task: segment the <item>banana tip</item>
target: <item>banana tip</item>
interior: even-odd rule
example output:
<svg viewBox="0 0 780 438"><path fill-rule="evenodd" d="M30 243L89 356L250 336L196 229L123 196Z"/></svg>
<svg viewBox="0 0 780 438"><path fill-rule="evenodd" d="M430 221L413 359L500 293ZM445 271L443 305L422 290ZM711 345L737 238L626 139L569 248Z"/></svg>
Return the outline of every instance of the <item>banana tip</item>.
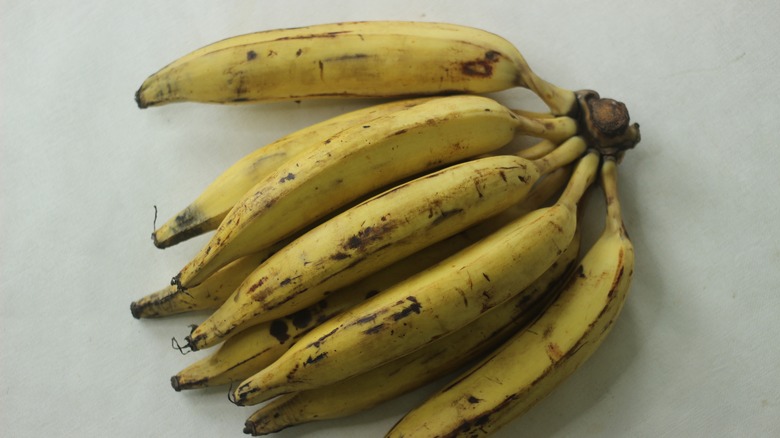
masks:
<svg viewBox="0 0 780 438"><path fill-rule="evenodd" d="M141 317L141 309L139 305L134 301L130 303L130 309L132 316L136 319L140 319Z"/></svg>
<svg viewBox="0 0 780 438"><path fill-rule="evenodd" d="M172 376L171 379L171 384L173 388L176 392L180 392L181 390L181 388L178 376Z"/></svg>
<svg viewBox="0 0 780 438"><path fill-rule="evenodd" d="M140 87L135 93L135 101L137 105L140 109L144 109L148 107L149 105L142 96L142 93L143 87Z"/></svg>
<svg viewBox="0 0 780 438"><path fill-rule="evenodd" d="M245 423L243 431L246 435L247 434L254 436L258 436L255 432L255 425L253 421L249 420L248 419Z"/></svg>
<svg viewBox="0 0 780 438"><path fill-rule="evenodd" d="M157 233L156 231L151 234L151 239L155 247L159 249L164 249L168 247L170 245L167 245L165 241L162 241L158 239Z"/></svg>

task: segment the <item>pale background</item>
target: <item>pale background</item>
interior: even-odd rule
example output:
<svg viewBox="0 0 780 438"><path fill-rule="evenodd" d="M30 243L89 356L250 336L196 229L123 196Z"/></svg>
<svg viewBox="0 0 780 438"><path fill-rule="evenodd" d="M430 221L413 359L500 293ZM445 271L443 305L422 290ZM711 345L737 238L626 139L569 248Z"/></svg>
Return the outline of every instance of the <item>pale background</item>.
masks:
<svg viewBox="0 0 780 438"><path fill-rule="evenodd" d="M104 436L133 437L242 436L243 422L253 409L229 405L225 389L174 393L168 377L198 357L181 355L170 347L171 336L182 337L201 314L154 321L134 321L128 309L130 301L163 286L204 242L203 237L160 252L150 242L155 204L159 209L158 224L189 202L210 180L244 154L297 128L362 105L355 102L309 102L237 107L180 104L140 111L132 95L145 77L180 55L218 39L251 31L335 21L381 19L448 21L489 29L516 43L540 76L569 89L591 88L627 103L633 120L642 125L643 142L627 155L619 173L627 224L637 249L636 276L627 308L601 350L575 375L527 415L498 433L497 437L766 437L780 434L780 260L778 148L780 37L780 2L768 1L361 1L22 1L2 0L0 33L0 437ZM378 437L434 387L429 387L359 416L285 430L279 437ZM511 105L537 105L527 93L515 89L496 96Z"/></svg>

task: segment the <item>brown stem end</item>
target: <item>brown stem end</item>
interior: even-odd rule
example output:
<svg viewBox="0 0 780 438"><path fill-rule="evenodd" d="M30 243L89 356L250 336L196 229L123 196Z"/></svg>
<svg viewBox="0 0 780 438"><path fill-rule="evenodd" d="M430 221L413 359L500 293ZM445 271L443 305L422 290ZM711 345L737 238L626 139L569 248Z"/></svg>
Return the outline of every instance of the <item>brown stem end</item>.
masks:
<svg viewBox="0 0 780 438"><path fill-rule="evenodd" d="M576 92L578 102L581 113L579 117L581 134L586 140L588 145L599 150L602 155L613 157L620 162L626 150L633 148L640 142L641 137L638 123L630 124L630 116L624 103L608 98L601 98L597 92L590 90L582 90Z"/></svg>

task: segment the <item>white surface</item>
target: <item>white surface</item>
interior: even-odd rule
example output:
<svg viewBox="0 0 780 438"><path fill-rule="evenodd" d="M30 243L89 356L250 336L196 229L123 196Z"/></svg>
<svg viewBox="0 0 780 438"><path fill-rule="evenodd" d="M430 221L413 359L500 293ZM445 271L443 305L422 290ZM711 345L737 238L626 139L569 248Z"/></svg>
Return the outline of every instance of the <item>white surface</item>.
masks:
<svg viewBox="0 0 780 438"><path fill-rule="evenodd" d="M203 237L161 252L149 242L155 205L159 208L158 224L191 200L211 179L244 154L292 130L360 105L348 102L286 103L261 106L228 107L181 104L140 111L132 97L143 78L178 56L223 37L262 29L361 19L412 19L463 23L491 30L514 42L541 76L569 89L591 88L623 101L642 128L643 142L628 154L619 172L626 222L637 249L636 275L629 303L610 337L588 364L526 416L499 432L498 437L646 437L777 436L780 430L780 317L780 260L778 148L780 37L780 7L775 1L604 1L582 2L395 1L73 2L4 0L0 22L0 124L0 437L80 436L239 436L250 409L231 406L223 389L176 393L169 387L168 377L196 358L171 351L170 337L182 337L201 314L151 321L134 321L128 309L130 301L162 286L204 242ZM354 418L290 428L278 437L378 437L427 392L420 391ZM515 90L498 95L503 102L527 104L529 95Z"/></svg>

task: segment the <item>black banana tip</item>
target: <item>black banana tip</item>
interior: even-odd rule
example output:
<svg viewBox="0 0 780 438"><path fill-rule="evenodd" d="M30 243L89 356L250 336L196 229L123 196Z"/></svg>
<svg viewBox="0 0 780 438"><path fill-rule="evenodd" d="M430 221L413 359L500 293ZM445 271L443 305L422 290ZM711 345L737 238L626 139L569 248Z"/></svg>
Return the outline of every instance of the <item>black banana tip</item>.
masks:
<svg viewBox="0 0 780 438"><path fill-rule="evenodd" d="M141 109L147 108L148 106L141 96L142 88L139 88L135 93L135 101L138 107Z"/></svg>
<svg viewBox="0 0 780 438"><path fill-rule="evenodd" d="M141 309L139 305L135 302L131 302L130 309L132 316L136 319L140 319L141 317Z"/></svg>
<svg viewBox="0 0 780 438"><path fill-rule="evenodd" d="M171 379L171 384L173 388L176 392L180 392L181 390L180 382L179 381L178 376L172 376Z"/></svg>

